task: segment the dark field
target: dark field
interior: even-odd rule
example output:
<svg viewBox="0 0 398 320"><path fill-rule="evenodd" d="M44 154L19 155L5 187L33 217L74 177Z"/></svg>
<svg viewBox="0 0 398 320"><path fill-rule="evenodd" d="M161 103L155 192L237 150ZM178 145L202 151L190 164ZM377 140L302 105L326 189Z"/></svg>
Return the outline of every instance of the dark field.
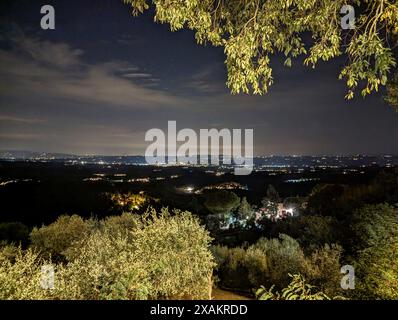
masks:
<svg viewBox="0 0 398 320"><path fill-rule="evenodd" d="M166 206L189 210L196 214L203 216L208 214L207 210L202 204L202 195L180 192L178 188L190 186L196 190L200 188L225 182L237 182L243 186L247 186L247 190L233 190L239 197L246 196L250 203L258 205L264 196L267 185L272 184L277 190L282 198L300 196L307 196L314 186L321 183L353 185L368 184L382 169L375 167L348 170L338 169L322 169L297 173L293 168L290 172L270 171L253 172L250 176L236 176L228 172L219 176L209 172L209 168L191 167L161 167L122 165L67 165L57 162L10 162L2 161L0 165L0 200L1 204L0 215L0 222L18 221L31 226L45 224L52 222L61 214L78 214L85 217L94 216L99 218L113 214L117 214L112 207L106 193L121 192L136 192L143 191L150 196L160 199L161 206ZM127 181L138 178L150 178L149 182ZM288 182L286 181L299 179L311 179L303 182ZM84 181L91 178L102 179L95 181Z"/></svg>

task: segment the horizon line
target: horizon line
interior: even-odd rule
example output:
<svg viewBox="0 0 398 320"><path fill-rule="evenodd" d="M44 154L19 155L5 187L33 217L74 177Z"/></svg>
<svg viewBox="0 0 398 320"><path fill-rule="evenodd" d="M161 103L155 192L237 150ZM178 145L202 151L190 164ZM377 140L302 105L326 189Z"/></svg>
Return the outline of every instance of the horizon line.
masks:
<svg viewBox="0 0 398 320"><path fill-rule="evenodd" d="M359 153L341 154L335 153L315 154L295 154L268 154L254 155L253 158L264 157L346 157L365 156L370 157L374 156L393 157L398 157L398 154L388 153ZM50 154L61 155L65 156L86 157L145 157L145 154L98 154L91 153L83 154L62 152L44 151L17 150L0 149L0 153L18 153L29 153ZM209 154L205 155L196 154L198 155L188 156L189 157L213 157ZM160 156L169 157L166 153L165 155L158 155ZM220 154L218 156L223 158L224 154ZM228 156L234 157L232 155L225 155Z"/></svg>

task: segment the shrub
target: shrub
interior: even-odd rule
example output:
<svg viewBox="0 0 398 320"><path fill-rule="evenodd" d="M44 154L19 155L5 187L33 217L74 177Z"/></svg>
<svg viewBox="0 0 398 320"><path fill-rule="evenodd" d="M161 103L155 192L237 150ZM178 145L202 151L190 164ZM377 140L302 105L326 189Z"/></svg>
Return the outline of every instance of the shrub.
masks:
<svg viewBox="0 0 398 320"><path fill-rule="evenodd" d="M334 295L340 293L340 263L341 247L334 245L330 246L326 245L317 249L311 254L305 255L298 242L294 239L282 233L279 238L270 239L262 238L252 245L247 248L229 248L217 246L212 249L218 263L217 272L222 287L245 290L262 286L268 287L273 286L278 290L280 290L288 285L290 281L289 274L301 274L328 294Z"/></svg>
<svg viewBox="0 0 398 320"><path fill-rule="evenodd" d="M134 244L137 255L145 262L147 269L154 284L152 298L165 297L176 297L209 298L211 289L211 278L212 270L214 266L213 257L209 249L211 239L208 232L200 224L198 219L194 217L188 212L183 212L176 209L171 216L167 209L162 209L160 215L156 215L155 211L151 211L151 216L144 219L144 228L137 230L134 234Z"/></svg>
<svg viewBox="0 0 398 320"><path fill-rule="evenodd" d="M317 184L313 189L309 196L307 208L307 212L311 214L318 215L323 215L336 217L341 218L342 213L339 205L338 201L344 192L345 186L341 185L327 184Z"/></svg>
<svg viewBox="0 0 398 320"><path fill-rule="evenodd" d="M152 299L183 298L205 299L210 298L212 285L211 279L214 263L209 247L211 239L208 233L189 212L174 211L171 215L167 209L162 209L159 214L152 210L142 217L125 215L98 222L90 219L85 221L77 216L63 217L51 225L35 230L32 237L35 241L35 248L41 248L41 254L31 248L25 251L8 246L1 249L0 256L0 289L3 299ZM55 288L51 290L43 290L40 286L41 268L46 262L45 257L54 254L61 254L63 259L55 265Z"/></svg>
<svg viewBox="0 0 398 320"><path fill-rule="evenodd" d="M343 291L340 284L342 275L340 271L341 266L340 261L342 249L339 245L329 245L327 244L317 249L307 258L307 262L304 274L311 283L330 296L342 295Z"/></svg>
<svg viewBox="0 0 398 320"><path fill-rule="evenodd" d="M269 239L263 238L251 247L258 249L266 256L269 273L269 280L271 284L276 284L277 287L285 287L289 282L288 273L303 273L305 270L305 256L298 242L294 239L286 235L281 234L278 239ZM258 286L261 284L255 283L252 284Z"/></svg>
<svg viewBox="0 0 398 320"><path fill-rule="evenodd" d="M45 262L40 256L39 254L30 249L24 251L19 247L6 246L6 247L0 248L0 300L16 300L45 299L47 295L46 291L40 287L41 271L41 267Z"/></svg>
<svg viewBox="0 0 398 320"><path fill-rule="evenodd" d="M350 225L352 233L352 245L358 250L362 250L369 247L383 245L398 238L398 208L387 204L380 204L376 205L367 205L355 211L354 212Z"/></svg>
<svg viewBox="0 0 398 320"><path fill-rule="evenodd" d="M273 225L271 232L271 236L276 236L281 233L286 234L295 239L300 243L300 245L308 251L312 249L328 243L335 243L337 239L336 234L338 234L338 224L335 218L328 216L306 215L302 215L300 216L279 221Z"/></svg>
<svg viewBox="0 0 398 320"><path fill-rule="evenodd" d="M143 224L140 218L140 216L129 213L122 213L121 215L115 216L111 216L106 218L99 223L100 228L107 231L112 234L117 234L119 233L130 236L132 231L139 228L143 228Z"/></svg>
<svg viewBox="0 0 398 320"><path fill-rule="evenodd" d="M275 294L273 291L274 287L273 286L269 289L267 289L263 286L256 292L256 296L258 300L331 300L328 296L322 292L314 292L315 287L306 283L305 279L300 275L289 275L292 279L290 283L286 288L282 289L282 293L276 292Z"/></svg>
<svg viewBox="0 0 398 320"><path fill-rule="evenodd" d="M358 276L356 283L356 289L354 293L354 297L362 299L379 299L398 300L398 241L397 241L378 246L369 248L362 251L359 256L356 266L356 273Z"/></svg>
<svg viewBox="0 0 398 320"><path fill-rule="evenodd" d="M59 268L55 296L60 299L135 299L147 299L150 291L150 286L148 273L142 260L137 255L132 244L125 235L115 235L106 230L95 230L88 238L76 243L72 248L65 253L70 262L66 265Z"/></svg>
<svg viewBox="0 0 398 320"><path fill-rule="evenodd" d="M235 193L223 190L219 190L217 191L211 192L206 195L206 199L204 204L207 209L214 214L226 214L230 213L236 209L240 203L240 199Z"/></svg>
<svg viewBox="0 0 398 320"><path fill-rule="evenodd" d="M252 288L257 286L260 284L270 283L270 277L269 262L266 255L262 250L253 247L249 247L246 252L245 262L247 270L247 275L250 282Z"/></svg>
<svg viewBox="0 0 398 320"><path fill-rule="evenodd" d="M46 258L52 257L56 261L64 259L65 250L69 248L74 243L90 233L95 227L96 223L93 219L85 220L77 215L68 216L64 215L58 218L55 222L47 226L43 226L40 228L34 228L30 235L32 247L40 252Z"/></svg>
<svg viewBox="0 0 398 320"><path fill-rule="evenodd" d="M398 208L387 204L379 204L377 205L367 205L355 211L351 223L351 228L353 235L352 241L353 245L359 252L356 256L355 266L356 274L358 279L356 283L357 289L354 293L355 298L368 299L398 299Z"/></svg>
<svg viewBox="0 0 398 320"><path fill-rule="evenodd" d="M233 248L229 248L222 246L214 246L212 250L215 257L215 261L217 262L217 273L221 286L230 289L249 289L252 287L250 282L247 276L248 270L246 260L246 249L241 247Z"/></svg>
<svg viewBox="0 0 398 320"><path fill-rule="evenodd" d="M276 284L279 289L289 282L288 275L289 272L302 272L305 267L305 258L298 242L286 235L281 235L279 239L270 239L262 238L253 245L247 248L239 247L230 249L218 246L213 249L218 265L218 274L220 278L221 285L225 287L237 289L249 289L263 285L267 285Z"/></svg>

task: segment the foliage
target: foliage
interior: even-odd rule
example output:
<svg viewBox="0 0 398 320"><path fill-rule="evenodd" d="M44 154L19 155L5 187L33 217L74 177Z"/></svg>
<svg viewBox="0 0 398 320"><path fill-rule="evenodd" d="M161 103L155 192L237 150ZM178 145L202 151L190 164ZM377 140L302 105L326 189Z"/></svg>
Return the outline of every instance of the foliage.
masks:
<svg viewBox="0 0 398 320"><path fill-rule="evenodd" d="M171 213L165 208L158 213L152 209L143 216L122 215L120 219L110 217L104 221L84 220L77 216L64 216L51 225L36 230L32 237L35 241L35 248L45 249L39 252L31 248L25 250L8 246L0 249L0 298L5 299L153 299L182 298L205 299L210 297L212 284L212 270L214 266L213 258L209 250L210 237L207 231L200 225L199 221L188 212L175 211ZM50 254L56 255L62 253L64 260L53 264L55 271L55 289L44 290L40 287L41 267L45 264L50 264L44 259Z"/></svg>
<svg viewBox="0 0 398 320"><path fill-rule="evenodd" d="M271 201L276 203L281 202L281 198L280 198L279 194L273 185L268 185L266 192L266 198Z"/></svg>
<svg viewBox="0 0 398 320"><path fill-rule="evenodd" d="M371 247L381 246L397 239L398 241L398 208L385 204L379 204L377 205L367 205L355 211L351 220L352 244L358 250L362 250Z"/></svg>
<svg viewBox="0 0 398 320"><path fill-rule="evenodd" d="M255 211L251 205L247 201L246 197L243 197L239 206L237 210L237 217L238 221L242 222L243 226L247 227L253 225L255 218Z"/></svg>
<svg viewBox="0 0 398 320"><path fill-rule="evenodd" d="M379 89L380 85L386 85L390 70L397 64L392 50L398 31L398 5L396 0L389 1L381 0L263 0L241 1L206 0L122 0L132 6L134 16L149 8L149 1L155 5L155 21L169 24L172 31L187 28L195 31L197 43L223 47L226 58L225 62L228 70L227 84L233 93L248 93L261 94L266 93L273 82L271 63L271 56L278 54L285 57L285 65L290 67L294 58L304 55L304 64L315 67L319 61L326 61L344 54L348 57L346 66L341 70L340 79L345 79L348 89L347 99L353 98L355 90L361 86L363 97ZM340 10L345 5L362 6L357 11L355 30L342 30ZM305 34L310 34L312 41L308 43L303 39Z"/></svg>
<svg viewBox="0 0 398 320"><path fill-rule="evenodd" d="M367 204L377 204L385 202L391 204L398 203L398 168L381 171L371 183L366 185L344 185L322 184L316 185L309 196L306 212L313 215L331 216L341 221L349 220L350 216L353 211L362 207Z"/></svg>
<svg viewBox="0 0 398 320"><path fill-rule="evenodd" d="M356 289L354 293L356 298L365 299L389 299L398 300L398 237L395 241L387 243L383 245L371 247L364 250L360 253L356 266L356 270L359 278L356 282Z"/></svg>
<svg viewBox="0 0 398 320"><path fill-rule="evenodd" d="M376 202L380 203L382 202L386 202L390 204L398 203L398 167L391 170L384 170L380 173L376 177L371 186L377 191L376 196Z"/></svg>
<svg viewBox="0 0 398 320"><path fill-rule="evenodd" d="M342 215L336 208L336 203L341 195L342 195L345 189L344 185L324 184L319 184L314 187L309 196L307 208L307 212L311 214L318 215L332 216L336 217Z"/></svg>
<svg viewBox="0 0 398 320"><path fill-rule="evenodd" d="M269 257L260 249L252 246L247 249L245 258L245 262L247 271L247 276L252 288L258 286L259 284L263 284L270 283L270 268L273 268L270 264Z"/></svg>
<svg viewBox="0 0 398 320"><path fill-rule="evenodd" d="M0 300L15 300L13 299L30 300L45 299L47 292L40 287L41 271L41 267L45 262L38 253L30 249L24 251L19 247L7 247L0 248Z"/></svg>
<svg viewBox="0 0 398 320"><path fill-rule="evenodd" d="M238 207L240 203L240 199L235 193L223 190L219 190L217 191L208 193L204 204L206 208L214 214L226 214L230 213Z"/></svg>
<svg viewBox="0 0 398 320"><path fill-rule="evenodd" d="M146 264L152 280L156 285L152 298L161 297L176 297L189 296L195 298L208 298L211 275L214 264L212 255L209 249L209 244L211 239L207 231L199 224L199 220L195 218L188 212L174 211L174 215L170 215L167 209L162 209L160 215L156 217L156 212L152 210L150 219L146 218L144 228L138 230L134 236L134 243L137 255L142 257Z"/></svg>
<svg viewBox="0 0 398 320"><path fill-rule="evenodd" d="M354 261L356 266L356 274L358 275L357 288L354 293L355 297L363 299L398 299L398 208L385 204L369 205L355 211L351 223L351 229L353 234L352 243L359 253Z"/></svg>
<svg viewBox="0 0 398 320"><path fill-rule="evenodd" d="M246 252L245 248L238 247L234 248L230 248L223 246L213 246L212 251L216 264L217 275L221 286L226 288L235 289L250 289L252 286L247 275L248 275L247 263L246 258Z"/></svg>
<svg viewBox="0 0 398 320"><path fill-rule="evenodd" d="M81 239L90 233L94 229L96 222L91 219L85 221L84 219L77 215L68 216L64 215L58 218L55 222L47 226L43 226L40 228L34 228L31 233L30 237L31 239L32 247L40 251L44 257L48 258L51 257L56 261L61 260L64 258L65 251L75 242Z"/></svg>
<svg viewBox="0 0 398 320"><path fill-rule="evenodd" d="M274 222L277 220L278 210L278 204L282 201L277 191L273 185L268 185L267 188L266 192L266 196L262 199L261 204L261 209L266 211L269 216L270 217L267 217L266 221L260 221L262 224L270 219Z"/></svg>
<svg viewBox="0 0 398 320"><path fill-rule="evenodd" d="M99 227L105 231L115 235L120 234L130 237L132 236L132 231L143 227L143 222L140 216L125 212L120 215L116 216L111 216L107 217L99 222Z"/></svg>
<svg viewBox="0 0 398 320"><path fill-rule="evenodd" d="M270 236L275 237L281 233L286 234L298 241L303 248L311 250L314 247L318 247L328 243L336 243L338 240L338 236L342 229L338 230L338 224L335 218L329 216L307 215L300 215L300 216L292 218L281 220L274 223L270 231Z"/></svg>
<svg viewBox="0 0 398 320"><path fill-rule="evenodd" d="M149 276L142 261L138 259L135 253L133 244L129 242L127 236L117 235L112 235L107 231L96 230L88 238L76 243L71 249L67 251L68 264L60 267L57 273L57 279L55 296L61 299L135 299L147 299L152 286L149 281Z"/></svg>
<svg viewBox="0 0 398 320"><path fill-rule="evenodd" d="M294 239L286 235L282 234L278 238L270 239L270 240L263 238L251 247L258 250L267 258L268 280L268 284L274 284L281 288L287 285L289 280L287 276L290 273L303 273L305 270L305 256L298 242Z"/></svg>
<svg viewBox="0 0 398 320"><path fill-rule="evenodd" d="M334 245L331 246L327 245L320 247L312 253L305 255L298 242L289 236L281 234L279 238L270 239L262 238L252 245L247 247L229 248L221 246L216 246L211 248L217 264L216 272L220 280L219 285L226 288L245 290L262 286L273 286L280 290L289 284L288 273L297 274L301 274L324 290L324 292L334 295L340 293L340 262L341 248Z"/></svg>
<svg viewBox="0 0 398 320"><path fill-rule="evenodd" d="M308 256L305 271L306 278L311 280L311 283L328 295L331 296L338 296L344 293L340 285L342 276L340 272L341 264L342 247L335 245L331 245L325 244L325 245L317 249Z"/></svg>
<svg viewBox="0 0 398 320"><path fill-rule="evenodd" d="M264 286L257 290L256 294L257 300L331 300L327 295L320 291L314 293L314 286L308 284L302 276L298 274L294 275L288 274L292 279L290 284L286 288L282 289L282 293L277 292L275 293L273 292L274 286L267 290Z"/></svg>
<svg viewBox="0 0 398 320"><path fill-rule="evenodd" d="M387 85L387 95L385 98L386 102L390 104L391 106L395 107L398 112L398 73L396 73L394 77Z"/></svg>

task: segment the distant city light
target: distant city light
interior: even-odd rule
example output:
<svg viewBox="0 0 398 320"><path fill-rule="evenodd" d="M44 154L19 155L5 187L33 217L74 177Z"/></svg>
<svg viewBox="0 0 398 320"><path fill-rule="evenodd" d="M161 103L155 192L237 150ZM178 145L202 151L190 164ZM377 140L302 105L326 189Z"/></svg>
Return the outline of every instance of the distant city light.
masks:
<svg viewBox="0 0 398 320"><path fill-rule="evenodd" d="M292 215L293 215L294 209L293 208L289 208L285 210L287 211L286 212Z"/></svg>

